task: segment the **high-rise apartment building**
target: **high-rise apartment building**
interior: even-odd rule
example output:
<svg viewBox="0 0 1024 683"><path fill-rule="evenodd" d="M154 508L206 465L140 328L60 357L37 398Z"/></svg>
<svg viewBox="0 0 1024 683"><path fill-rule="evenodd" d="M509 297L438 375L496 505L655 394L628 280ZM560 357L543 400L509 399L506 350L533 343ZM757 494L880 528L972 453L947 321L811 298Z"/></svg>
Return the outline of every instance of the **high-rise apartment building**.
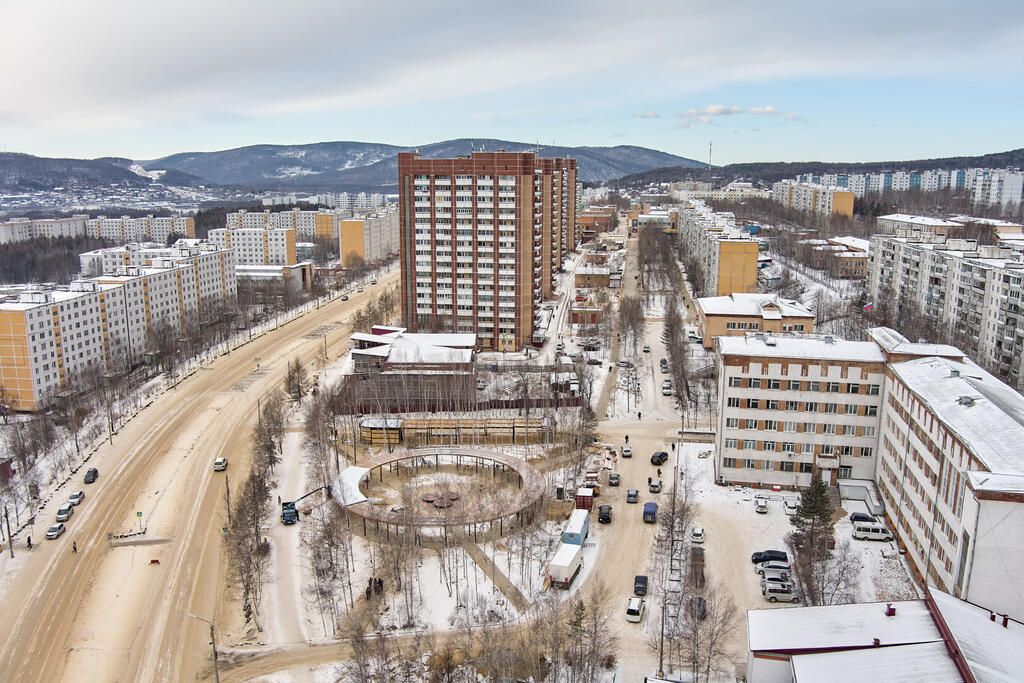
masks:
<svg viewBox="0 0 1024 683"><path fill-rule="evenodd" d="M221 248L234 251L236 265L293 265L298 262L296 247L296 232L294 228L244 228L234 229L224 228L210 230L208 236L209 241Z"/></svg>
<svg viewBox="0 0 1024 683"><path fill-rule="evenodd" d="M684 204L679 217L679 237L685 256L693 258L700 269L701 273L689 273L690 277L701 281L701 294L708 296L727 296L734 293L753 293L758 291L757 278L758 243L746 232L736 227L734 215L728 212L715 212L702 201L694 200Z"/></svg>
<svg viewBox="0 0 1024 683"><path fill-rule="evenodd" d="M543 297L554 291L557 269L575 246L576 160L540 158L535 153L475 152L471 157L451 159L424 159L413 153L399 153L399 219L403 325L411 331L475 332L483 349L517 350L532 340L535 312Z"/></svg>
<svg viewBox="0 0 1024 683"><path fill-rule="evenodd" d="M158 217L150 216L135 218L125 216L117 218L109 218L102 216L87 221L86 231L89 236L104 239L116 244L122 244L153 241L165 244L172 233L187 238L195 238L195 223L193 217Z"/></svg>
<svg viewBox="0 0 1024 683"><path fill-rule="evenodd" d="M853 192L843 188L815 183L801 182L790 180L783 180L773 184L772 195L773 201L788 208L804 212L827 216L837 216L852 217L853 213L854 196Z"/></svg>
<svg viewBox="0 0 1024 683"><path fill-rule="evenodd" d="M343 265L347 267L358 261L365 263L375 263L399 252L399 220L397 208L393 207L382 211L342 220L340 228L339 253Z"/></svg>
<svg viewBox="0 0 1024 683"><path fill-rule="evenodd" d="M225 226L229 229L294 229L298 240L303 241L327 240L334 241L338 239L341 220L351 215L346 211L322 210L304 210L295 208L288 211L273 212L268 210L261 212L241 211L227 214Z"/></svg>

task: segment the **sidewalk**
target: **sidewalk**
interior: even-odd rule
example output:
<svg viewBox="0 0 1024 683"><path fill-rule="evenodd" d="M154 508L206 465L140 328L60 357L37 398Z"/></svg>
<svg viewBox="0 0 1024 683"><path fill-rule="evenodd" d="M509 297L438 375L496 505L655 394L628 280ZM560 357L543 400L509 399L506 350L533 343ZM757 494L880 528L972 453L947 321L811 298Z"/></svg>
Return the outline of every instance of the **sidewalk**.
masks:
<svg viewBox="0 0 1024 683"><path fill-rule="evenodd" d="M521 613L525 613L532 605L518 588L514 585L477 544L467 543L464 547L465 551L476 564L491 578L492 582L513 605Z"/></svg>

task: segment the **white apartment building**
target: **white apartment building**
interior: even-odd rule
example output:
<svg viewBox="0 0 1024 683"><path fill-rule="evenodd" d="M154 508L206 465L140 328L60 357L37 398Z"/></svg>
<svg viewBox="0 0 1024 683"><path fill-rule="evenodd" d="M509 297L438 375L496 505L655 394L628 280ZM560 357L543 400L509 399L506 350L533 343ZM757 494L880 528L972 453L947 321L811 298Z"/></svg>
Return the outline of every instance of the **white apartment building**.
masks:
<svg viewBox="0 0 1024 683"><path fill-rule="evenodd" d="M399 215L396 207L378 212L365 214L354 218L344 219L341 223L338 249L342 264L347 266L358 258L365 263L373 263L381 261L398 252L400 247L399 232Z"/></svg>
<svg viewBox="0 0 1024 683"><path fill-rule="evenodd" d="M306 241L314 241L318 239L337 240L339 236L340 222L349 215L346 211L324 210L306 210L295 208L288 211L274 212L270 211L256 212L241 211L227 214L225 227L232 230L239 229L295 229L297 240Z"/></svg>
<svg viewBox="0 0 1024 683"><path fill-rule="evenodd" d="M292 228L241 228L235 229L224 228L210 230L208 234L209 241L220 248L234 251L236 265L292 265L297 263L296 231Z"/></svg>
<svg viewBox="0 0 1024 683"><path fill-rule="evenodd" d="M715 212L702 201L689 201L680 208L679 219L679 237L685 255L695 259L703 272L703 296L727 296L734 293L751 293L757 291L757 272L758 244L749 233L736 227L734 215L729 212Z"/></svg>
<svg viewBox="0 0 1024 683"><path fill-rule="evenodd" d="M1010 207L1011 206L1019 206L1024 198L1024 172L1007 170L982 169L974 179L973 190L973 201L975 205Z"/></svg>
<svg viewBox="0 0 1024 683"><path fill-rule="evenodd" d="M87 215L76 215L69 218L38 219L18 218L0 223L0 244L23 241L40 238L79 237L87 235L86 224L88 219Z"/></svg>
<svg viewBox="0 0 1024 683"><path fill-rule="evenodd" d="M887 191L908 191L935 192L949 189L969 192L975 205L1010 207L1020 205L1024 196L1024 173L1016 169L976 169L936 169L920 171L894 171L864 174L804 174L796 177L797 182L816 183L826 186L848 189L858 198Z"/></svg>
<svg viewBox="0 0 1024 683"><path fill-rule="evenodd" d="M871 300L895 306L895 316L912 312L933 321L944 337L964 349L974 361L1019 388L1024 387L1021 364L1024 353L1024 314L1021 283L1024 276L1024 254L1009 247L979 246L975 240L944 239L930 234L915 233L912 237L876 235L872 240L867 291Z"/></svg>
<svg viewBox="0 0 1024 683"><path fill-rule="evenodd" d="M716 474L719 482L760 486L807 487L816 468L828 484L836 485L840 479L873 479L884 375L885 356L875 342L851 342L827 336L754 334L743 337L718 337L719 395L716 459Z"/></svg>
<svg viewBox="0 0 1024 683"><path fill-rule="evenodd" d="M924 235L946 236L952 230L963 227L962 223L954 221L909 214L890 214L884 216L880 216L876 219L877 227L888 234L906 236L911 236L915 234Z"/></svg>
<svg viewBox="0 0 1024 683"><path fill-rule="evenodd" d="M1024 397L967 359L924 357L888 365L876 481L891 525L913 569L931 585L976 604L984 604L1018 619L1024 618L1024 472Z"/></svg>
<svg viewBox="0 0 1024 683"><path fill-rule="evenodd" d="M111 218L101 216L86 221L86 233L92 237L105 239L116 244L124 244L151 241L165 243L170 235L177 234L187 238L195 238L194 217L159 217L149 216L138 218L127 217Z"/></svg>
<svg viewBox="0 0 1024 683"><path fill-rule="evenodd" d="M782 180L773 185L771 196L774 202L794 210L827 216L838 215L850 217L853 215L853 193L844 188L816 183Z"/></svg>

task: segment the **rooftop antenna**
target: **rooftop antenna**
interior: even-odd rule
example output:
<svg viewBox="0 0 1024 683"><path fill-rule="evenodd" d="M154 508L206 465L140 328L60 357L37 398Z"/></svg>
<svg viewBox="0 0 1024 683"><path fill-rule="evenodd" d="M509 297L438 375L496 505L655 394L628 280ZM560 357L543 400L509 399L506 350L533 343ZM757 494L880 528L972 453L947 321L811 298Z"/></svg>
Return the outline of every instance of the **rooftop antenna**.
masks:
<svg viewBox="0 0 1024 683"><path fill-rule="evenodd" d="M712 141L709 140L709 145L708 168L708 176L707 181L710 185L712 176Z"/></svg>

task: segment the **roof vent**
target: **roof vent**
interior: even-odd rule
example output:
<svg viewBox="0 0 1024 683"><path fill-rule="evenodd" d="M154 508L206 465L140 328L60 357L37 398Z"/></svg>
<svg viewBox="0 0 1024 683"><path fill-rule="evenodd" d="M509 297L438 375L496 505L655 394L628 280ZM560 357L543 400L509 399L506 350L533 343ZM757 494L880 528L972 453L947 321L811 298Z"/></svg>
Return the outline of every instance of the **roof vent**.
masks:
<svg viewBox="0 0 1024 683"><path fill-rule="evenodd" d="M824 338L824 342L828 344L834 344L835 340L834 336L830 335L826 335Z"/></svg>
<svg viewBox="0 0 1024 683"><path fill-rule="evenodd" d="M961 405L966 407L970 407L974 405L975 401L974 397L968 396L960 396L957 402Z"/></svg>
<svg viewBox="0 0 1024 683"><path fill-rule="evenodd" d="M894 617L896 614L896 609L892 603L887 603L886 609L885 613L886 617Z"/></svg>
<svg viewBox="0 0 1024 683"><path fill-rule="evenodd" d="M765 338L765 345L771 347L775 347L777 344L777 340L771 336L770 335Z"/></svg>
<svg viewBox="0 0 1024 683"><path fill-rule="evenodd" d="M873 647L880 647L881 643L880 639L878 638L873 638L873 644L872 642Z"/></svg>
<svg viewBox="0 0 1024 683"><path fill-rule="evenodd" d="M949 377L952 378L957 378L961 375L960 374L959 370L955 369L951 369Z"/></svg>

